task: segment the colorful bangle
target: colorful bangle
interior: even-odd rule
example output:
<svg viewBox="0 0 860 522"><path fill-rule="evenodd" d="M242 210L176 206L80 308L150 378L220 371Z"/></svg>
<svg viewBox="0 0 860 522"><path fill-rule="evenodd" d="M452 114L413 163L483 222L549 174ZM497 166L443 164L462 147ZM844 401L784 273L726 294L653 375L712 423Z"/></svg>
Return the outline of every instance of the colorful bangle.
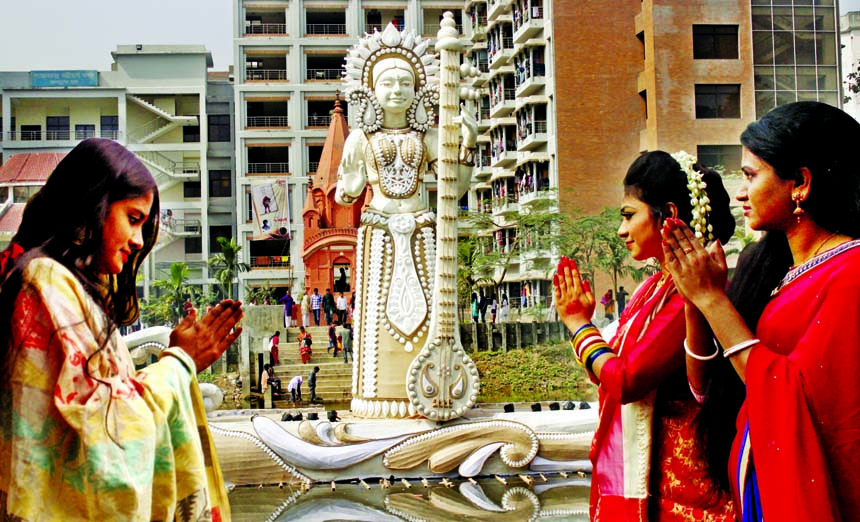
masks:
<svg viewBox="0 0 860 522"><path fill-rule="evenodd" d="M603 342L599 343L596 343L587 349L582 351L582 354L579 360L584 367L588 360L595 352L600 350L609 349L608 345Z"/></svg>
<svg viewBox="0 0 860 522"><path fill-rule="evenodd" d="M574 341L577 335L579 335L584 329L591 328L597 328L591 323L586 323L580 327L574 332L572 333L568 332L570 341Z"/></svg>
<svg viewBox="0 0 860 522"><path fill-rule="evenodd" d="M606 346L594 351L588 358L585 364L585 367L588 372L593 374L593 364L600 356L612 353L614 352Z"/></svg>
<svg viewBox="0 0 860 522"><path fill-rule="evenodd" d="M582 358L582 354L588 350L592 346L596 344L606 344L602 337L596 335L592 335L587 337L579 342L576 346L575 353L577 357Z"/></svg>
<svg viewBox="0 0 860 522"><path fill-rule="evenodd" d="M759 339L751 339L737 344L723 351L723 356L728 358L761 342Z"/></svg>
<svg viewBox="0 0 860 522"><path fill-rule="evenodd" d="M715 347L715 351L713 354L706 356L702 356L695 353L691 351L689 347L686 338L683 343L684 348L687 355L696 360L701 361L709 361L715 359L719 353L719 347L714 341Z"/></svg>

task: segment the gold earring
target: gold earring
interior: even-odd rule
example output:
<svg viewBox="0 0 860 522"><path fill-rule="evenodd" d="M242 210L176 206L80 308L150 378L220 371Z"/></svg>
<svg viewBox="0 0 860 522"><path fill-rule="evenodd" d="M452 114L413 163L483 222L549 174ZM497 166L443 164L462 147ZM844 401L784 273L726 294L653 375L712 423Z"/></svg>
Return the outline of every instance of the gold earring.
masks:
<svg viewBox="0 0 860 522"><path fill-rule="evenodd" d="M796 192L792 194L792 199L796 202L796 207L793 212L797 219L797 223L801 223L803 215L805 212L805 210L799 206L802 199L800 192Z"/></svg>

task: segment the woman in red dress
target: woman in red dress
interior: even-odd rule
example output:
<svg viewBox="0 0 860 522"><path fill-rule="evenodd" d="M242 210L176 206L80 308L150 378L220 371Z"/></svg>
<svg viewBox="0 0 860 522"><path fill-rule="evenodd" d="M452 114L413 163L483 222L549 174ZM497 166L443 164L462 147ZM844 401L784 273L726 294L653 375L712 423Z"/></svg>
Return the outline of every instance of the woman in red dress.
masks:
<svg viewBox="0 0 860 522"><path fill-rule="evenodd" d="M582 280L573 261L563 257L555 281L555 297L560 318L572 333L573 349L599 388L600 419L591 450L592 471L591 518L598 521L735 520L728 494L712 476L696 438L695 419L699 409L686 381L683 343L685 336L684 303L668 273L662 270L642 283L621 315L618 331L607 345L590 321L595 309L595 299L588 282ZM657 151L641 155L631 166L624 180L625 194L621 207L622 222L618 232L636 260L656 259L662 266L664 259L660 233L664 220L673 217L690 223L694 217L688 176L698 176L687 161L688 172L668 153ZM718 174L707 169L702 173L710 202L713 234L724 240L731 236L735 225L729 210L729 197Z"/></svg>
<svg viewBox="0 0 860 522"><path fill-rule="evenodd" d="M860 139L860 124L839 109L818 102L800 102L780 106L747 127L740 139L744 147L743 171L747 182L738 195L751 229L769 231L766 243L757 247L755 262L747 263L751 278L772 276L760 267L778 257L775 250L788 247L794 265L775 286L753 333L724 291L727 269L721 246L704 250L685 225L672 221L663 232L667 265L679 291L688 302L688 315L701 314L708 324L688 320L688 339L713 333L746 386L747 399L737 418L737 432L728 467L739 516L743 521L782 520L848 521L860 519L860 351L860 187L860 175L854 150ZM691 342L690 385L705 373L714 344Z"/></svg>

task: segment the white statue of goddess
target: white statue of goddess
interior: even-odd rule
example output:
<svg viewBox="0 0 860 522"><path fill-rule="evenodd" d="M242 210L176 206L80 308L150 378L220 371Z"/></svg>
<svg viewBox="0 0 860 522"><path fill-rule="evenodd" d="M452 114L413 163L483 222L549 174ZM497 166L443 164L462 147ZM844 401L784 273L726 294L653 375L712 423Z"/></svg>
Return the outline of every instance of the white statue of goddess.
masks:
<svg viewBox="0 0 860 522"><path fill-rule="evenodd" d="M436 255L436 217L427 204L426 183L434 181L439 134L435 126L434 112L439 99L437 56L428 51L429 42L410 31L399 31L391 24L383 31L368 35L350 50L346 63L346 97L355 112L360 128L351 131L346 141L338 175L336 201L343 205L353 204L369 184L370 199L362 216L357 241L354 326L355 350L352 411L360 416L394 418L418 415L407 394L406 384L409 367L429 339ZM460 197L468 190L474 163L477 124L473 116L464 110L457 119L461 134L457 186Z"/></svg>

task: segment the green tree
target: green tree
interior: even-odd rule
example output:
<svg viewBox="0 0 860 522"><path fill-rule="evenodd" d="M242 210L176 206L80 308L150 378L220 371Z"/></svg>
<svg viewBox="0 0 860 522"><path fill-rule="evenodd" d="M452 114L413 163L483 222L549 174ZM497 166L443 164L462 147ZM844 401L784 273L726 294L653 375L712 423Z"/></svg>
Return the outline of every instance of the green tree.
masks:
<svg viewBox="0 0 860 522"><path fill-rule="evenodd" d="M633 264L624 240L618 236L617 231L619 218L616 209L605 207L598 216L599 227L595 230L596 238L596 250L594 262L594 267L609 275L612 281L613 292L618 292L618 279L624 277L629 277L638 282L646 276L654 273L655 267L650 264L639 267Z"/></svg>
<svg viewBox="0 0 860 522"><path fill-rule="evenodd" d="M168 278L154 281L153 285L158 291L156 296L151 296L147 302L142 303L141 310L144 321L149 324L169 324L174 327L182 317L183 305L187 299L192 299L192 302L200 296L199 290L194 286L188 283L189 273L189 267L183 262L176 262L171 264Z"/></svg>
<svg viewBox="0 0 860 522"><path fill-rule="evenodd" d="M222 252L211 257L208 262L210 266L216 268L214 276L219 282L223 295L230 299L233 297L233 284L240 272L249 271L249 264L240 261L239 256L242 246L236 243L233 238L218 237L217 240L221 248Z"/></svg>

